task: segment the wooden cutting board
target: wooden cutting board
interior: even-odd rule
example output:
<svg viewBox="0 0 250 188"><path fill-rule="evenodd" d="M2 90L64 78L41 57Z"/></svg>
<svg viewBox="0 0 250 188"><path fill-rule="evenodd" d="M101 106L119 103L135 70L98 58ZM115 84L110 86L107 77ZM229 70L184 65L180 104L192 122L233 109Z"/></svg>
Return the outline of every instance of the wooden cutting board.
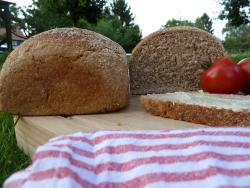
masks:
<svg viewBox="0 0 250 188"><path fill-rule="evenodd" d="M207 126L174 120L153 116L145 111L141 105L138 96L135 96L131 98L129 106L125 109L120 111L106 114L88 115L77 115L68 117L56 116L23 117L19 119L15 129L16 133L17 142L20 148L27 154L31 156L33 155L37 147L45 143L50 139L54 137L63 135L70 134L81 131L104 130L156 130L179 129L186 129L206 127Z"/></svg>

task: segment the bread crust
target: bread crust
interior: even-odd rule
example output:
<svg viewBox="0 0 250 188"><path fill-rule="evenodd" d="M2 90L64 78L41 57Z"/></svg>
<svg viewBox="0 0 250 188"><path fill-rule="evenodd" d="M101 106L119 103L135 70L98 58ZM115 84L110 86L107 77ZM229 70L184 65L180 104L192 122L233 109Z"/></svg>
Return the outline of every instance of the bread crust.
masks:
<svg viewBox="0 0 250 188"><path fill-rule="evenodd" d="M130 70L131 88L132 94L141 94L160 93L180 91L196 91L200 89L199 80L200 75L203 71L201 64L210 62L217 58L224 56L224 49L221 43L217 38L205 31L191 27L174 27L155 32L143 39L133 50L129 66Z"/></svg>
<svg viewBox="0 0 250 188"><path fill-rule="evenodd" d="M203 106L186 104L182 103L174 103L170 101L164 101L156 99L152 99L146 96L141 96L140 101L146 110L147 111L154 115L177 120L185 121L193 123L202 124L212 126L250 126L250 112L238 112L230 110L224 109L209 108Z"/></svg>
<svg viewBox="0 0 250 188"><path fill-rule="evenodd" d="M148 44L151 40L154 40L154 38L163 35L171 35L176 33L177 32L189 32L198 33L206 37L208 36L214 39L219 44L217 44L220 48L224 49L223 45L219 42L219 39L205 31L197 28L196 27L184 26L176 26L178 27L174 27L163 29L159 31L154 32L145 37L142 41L140 41L134 49L133 48L132 54L141 53L139 52L141 47Z"/></svg>
<svg viewBox="0 0 250 188"><path fill-rule="evenodd" d="M84 114L109 112L123 108L128 105L129 95L129 86L128 67L125 52L120 45L101 35L87 30L75 28L61 28L48 31L37 35L27 40L13 51L8 57L2 69L0 77L0 104L1 110L14 114L27 115L63 115Z"/></svg>

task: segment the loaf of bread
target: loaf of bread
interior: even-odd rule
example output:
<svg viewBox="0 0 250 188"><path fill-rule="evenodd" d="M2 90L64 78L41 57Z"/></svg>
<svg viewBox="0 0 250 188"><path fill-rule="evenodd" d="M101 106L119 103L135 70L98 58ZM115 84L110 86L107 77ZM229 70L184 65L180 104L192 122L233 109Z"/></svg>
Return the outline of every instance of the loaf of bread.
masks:
<svg viewBox="0 0 250 188"><path fill-rule="evenodd" d="M102 113L117 110L127 106L129 98L129 83L128 66L125 52L121 46L107 38L97 33L82 29L74 28L63 28L59 29L54 29L37 35L27 40L13 51L8 57L2 69L0 77L0 106L1 110L14 114L27 115L66 115L79 114Z"/></svg>
<svg viewBox="0 0 250 188"><path fill-rule="evenodd" d="M188 27L175 27L173 28L167 29L156 32L148 36L137 45L133 51L130 62L130 70L131 88L132 94L138 94L159 93L181 91L195 91L199 90L199 79L200 75L203 70L201 66L202 64L210 62L219 57L224 56L224 49L220 41L210 34L209 33L196 28Z"/></svg>
<svg viewBox="0 0 250 188"><path fill-rule="evenodd" d="M153 94L149 95L141 96L140 100L146 110L154 115L179 120L186 121L194 123L203 124L213 126L250 126L250 96L234 95L212 94L205 93L201 92L173 92L175 93L157 94Z"/></svg>

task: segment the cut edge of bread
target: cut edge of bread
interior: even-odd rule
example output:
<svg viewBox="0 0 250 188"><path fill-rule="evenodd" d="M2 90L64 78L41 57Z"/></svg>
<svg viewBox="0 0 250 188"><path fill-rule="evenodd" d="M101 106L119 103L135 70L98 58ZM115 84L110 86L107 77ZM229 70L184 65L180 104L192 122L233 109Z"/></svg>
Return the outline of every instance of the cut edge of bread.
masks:
<svg viewBox="0 0 250 188"><path fill-rule="evenodd" d="M235 126L242 126L240 127L250 126L250 111L234 111L229 109L217 108L207 107L198 105L182 103L183 102L175 102L171 101L152 98L148 95L140 96L140 102L144 107L146 111L156 116L160 116L166 118L189 122L198 124L202 124L212 126L230 127Z"/></svg>
<svg viewBox="0 0 250 188"><path fill-rule="evenodd" d="M224 49L220 41L216 37L209 33L200 29L193 27L179 26L165 29L152 33L139 42L133 50L129 61L131 92L135 95L140 95L179 91L197 91L200 87L198 78L203 71L202 64L205 62L210 62L220 57L225 56ZM174 46L169 45L174 43Z"/></svg>

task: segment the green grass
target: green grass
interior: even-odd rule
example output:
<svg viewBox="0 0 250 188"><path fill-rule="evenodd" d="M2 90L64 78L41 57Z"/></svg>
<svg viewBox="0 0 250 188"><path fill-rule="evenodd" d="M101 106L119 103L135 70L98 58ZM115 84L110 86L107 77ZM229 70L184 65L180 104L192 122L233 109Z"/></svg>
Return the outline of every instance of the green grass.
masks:
<svg viewBox="0 0 250 188"><path fill-rule="evenodd" d="M250 57L250 51L246 51L248 52L241 53L231 54L230 57L236 61L237 62L238 62L243 59L247 57Z"/></svg>
<svg viewBox="0 0 250 188"><path fill-rule="evenodd" d="M18 148L15 136L14 123L13 116L9 115L10 114L2 113L0 111L0 187L2 187L2 185L5 179L15 172L26 167L31 161L29 157L27 156ZM9 53L1 53L0 56L0 68L1 68L4 61L8 54Z"/></svg>
<svg viewBox="0 0 250 188"><path fill-rule="evenodd" d="M18 170L25 168L31 162L29 157L24 154L18 147L16 141L14 127L15 126L13 118L11 115L4 113L0 113L0 187L1 187L4 180L11 174L17 171Z"/></svg>

